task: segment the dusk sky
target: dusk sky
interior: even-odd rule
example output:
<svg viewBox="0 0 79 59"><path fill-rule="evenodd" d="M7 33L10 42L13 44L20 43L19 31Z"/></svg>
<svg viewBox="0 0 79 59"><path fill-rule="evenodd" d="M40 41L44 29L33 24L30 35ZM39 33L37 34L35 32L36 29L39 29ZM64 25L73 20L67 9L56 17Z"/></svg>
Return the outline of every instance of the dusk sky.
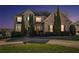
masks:
<svg viewBox="0 0 79 59"><path fill-rule="evenodd" d="M26 10L30 9L35 10L42 11L46 10L44 11L54 12L56 10L56 6L54 5L0 5L0 28L5 28L3 27L9 28L13 28L14 23L13 25L14 21L14 16ZM72 5L60 5L62 6L58 6L60 7L60 11L61 11L67 15L70 20L74 22L79 20L79 6L75 5L76 6Z"/></svg>

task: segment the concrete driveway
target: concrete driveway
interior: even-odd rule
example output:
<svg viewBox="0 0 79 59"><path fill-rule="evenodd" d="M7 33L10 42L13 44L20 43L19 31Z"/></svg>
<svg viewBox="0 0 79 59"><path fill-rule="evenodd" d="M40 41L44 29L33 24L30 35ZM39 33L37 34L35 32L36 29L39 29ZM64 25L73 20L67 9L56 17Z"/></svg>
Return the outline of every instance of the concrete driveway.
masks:
<svg viewBox="0 0 79 59"><path fill-rule="evenodd" d="M79 49L79 41L66 40L64 40L58 39L60 40L56 39L46 39L34 38L23 37L21 38L10 38L12 39L8 42L6 42L2 41L2 43L0 40L0 45L13 44L21 44L19 43L23 44L21 43L28 41L32 43L41 43L50 44L55 45L53 44L57 45L66 46L70 47L77 48Z"/></svg>
<svg viewBox="0 0 79 59"><path fill-rule="evenodd" d="M79 41L75 41L67 40L62 40L52 39L54 40L50 40L46 43L48 44L52 44L52 45L56 44L57 45L66 46L70 47L77 48L79 49Z"/></svg>

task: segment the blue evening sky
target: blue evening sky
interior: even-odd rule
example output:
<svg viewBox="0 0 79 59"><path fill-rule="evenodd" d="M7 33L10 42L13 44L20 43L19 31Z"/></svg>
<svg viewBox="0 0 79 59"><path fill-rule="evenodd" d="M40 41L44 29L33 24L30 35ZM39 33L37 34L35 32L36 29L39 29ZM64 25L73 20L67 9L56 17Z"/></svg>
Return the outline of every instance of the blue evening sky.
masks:
<svg viewBox="0 0 79 59"><path fill-rule="evenodd" d="M56 10L56 6L54 5L0 5L0 28L6 27L7 28L13 28L14 22L14 16L17 15L17 14L29 9L37 10L42 11L47 11L54 12ZM69 18L71 20L74 22L79 20L79 6L77 5L60 5L62 6L58 6L60 7L60 11L64 12Z"/></svg>

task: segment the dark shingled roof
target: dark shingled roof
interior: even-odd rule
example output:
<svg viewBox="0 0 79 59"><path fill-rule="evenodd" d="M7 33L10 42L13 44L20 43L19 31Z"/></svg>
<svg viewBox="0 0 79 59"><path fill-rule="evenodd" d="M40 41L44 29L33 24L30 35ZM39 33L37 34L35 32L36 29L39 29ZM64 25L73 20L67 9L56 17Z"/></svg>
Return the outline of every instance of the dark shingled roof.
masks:
<svg viewBox="0 0 79 59"><path fill-rule="evenodd" d="M50 12L46 11L38 11L32 10L30 8L30 12L31 11L36 15L34 16L46 16L46 17L50 15ZM22 12L16 15L17 16L19 16L24 15L22 14L26 11ZM28 10L27 9L27 11L28 11Z"/></svg>

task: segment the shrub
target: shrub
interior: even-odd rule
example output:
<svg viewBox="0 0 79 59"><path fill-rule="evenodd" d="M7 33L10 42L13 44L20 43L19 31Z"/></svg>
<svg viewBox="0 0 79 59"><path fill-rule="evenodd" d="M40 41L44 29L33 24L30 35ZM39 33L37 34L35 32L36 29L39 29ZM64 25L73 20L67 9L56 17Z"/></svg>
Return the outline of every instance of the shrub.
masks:
<svg viewBox="0 0 79 59"><path fill-rule="evenodd" d="M77 34L76 33L76 29L74 25L70 25L69 30L70 30L70 34L73 35Z"/></svg>

